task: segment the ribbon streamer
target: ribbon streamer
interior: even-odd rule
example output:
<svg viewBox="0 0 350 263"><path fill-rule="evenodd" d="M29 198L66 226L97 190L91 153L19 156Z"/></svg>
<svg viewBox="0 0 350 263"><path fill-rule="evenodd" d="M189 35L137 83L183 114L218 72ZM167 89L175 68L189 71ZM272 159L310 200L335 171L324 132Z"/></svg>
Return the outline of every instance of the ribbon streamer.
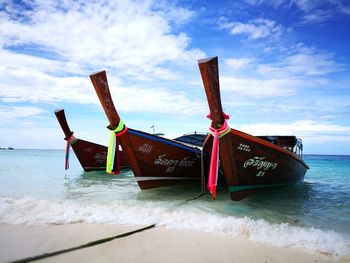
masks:
<svg viewBox="0 0 350 263"><path fill-rule="evenodd" d="M224 113L223 114L224 118L224 122L222 126L218 128L214 128L210 126L209 129L210 134L213 136L213 143L211 156L209 174L208 180L208 184L207 186L209 191L212 195L212 199L215 200L216 198L216 190L218 177L219 159L219 139L226 135L226 134L230 133L231 129L227 123L225 119L229 119L229 116ZM211 119L211 115L206 116Z"/></svg>
<svg viewBox="0 0 350 263"><path fill-rule="evenodd" d="M126 133L128 129L125 125L122 120L120 120L118 126L113 130L110 129L111 133L108 149L107 156L106 172L109 174L119 174L120 170L120 162L119 145L119 141L118 137L121 136Z"/></svg>
<svg viewBox="0 0 350 263"><path fill-rule="evenodd" d="M69 168L69 162L70 146L72 145L77 141L77 137L76 139L73 134L72 134L70 138L65 140L68 142L66 143L65 154L65 170L68 170Z"/></svg>

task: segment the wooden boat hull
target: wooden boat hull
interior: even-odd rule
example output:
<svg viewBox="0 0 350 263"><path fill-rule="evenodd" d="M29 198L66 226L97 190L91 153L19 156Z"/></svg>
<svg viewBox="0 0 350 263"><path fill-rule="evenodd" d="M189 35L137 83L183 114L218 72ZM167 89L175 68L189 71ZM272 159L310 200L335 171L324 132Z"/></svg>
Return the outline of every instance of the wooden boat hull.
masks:
<svg viewBox="0 0 350 263"><path fill-rule="evenodd" d="M77 140L74 144L71 145L71 146L78 160L82 167L85 172L94 171L101 171L106 169L106 165L107 147L89 142L84 140L78 139Z"/></svg>
<svg viewBox="0 0 350 263"><path fill-rule="evenodd" d="M84 171L88 172L91 171L98 171L106 169L106 163L107 153L108 147L94 143L76 138L75 139L71 142L71 146L76 156ZM73 131L71 131L66 120L65 113L63 109L59 109L55 111L56 117L62 129L62 130L66 137L65 140L68 141L73 135ZM129 167L128 161L122 151L120 151L120 156L121 168L125 168Z"/></svg>
<svg viewBox="0 0 350 263"><path fill-rule="evenodd" d="M131 145L135 154L141 171L141 175L135 175L141 189L146 189L167 186L179 185L199 181L201 178L201 153L200 149L182 144L168 139L132 129L129 128L126 136L128 136L131 142Z"/></svg>
<svg viewBox="0 0 350 263"><path fill-rule="evenodd" d="M298 154L302 153L302 142L294 136L263 136L260 138L230 128L226 121L230 117L223 112L221 101L219 78L218 61L216 57L199 60L198 63L201 74L210 112L211 125L209 129L212 136L207 141L203 148L207 154L211 154L211 159L208 186L214 200L216 196L217 163L220 159L220 167L229 188L231 199L236 200L240 200L249 195L259 191L278 186L282 186L302 181L308 168L308 167ZM272 142L281 145L279 146L272 143ZM292 151L296 149L296 154ZM212 148L212 154L209 152Z"/></svg>
<svg viewBox="0 0 350 263"><path fill-rule="evenodd" d="M77 139L77 141L73 144L71 146L84 171L86 172L95 171L102 171L106 169L107 147L102 145L97 144L86 141L85 140ZM125 157L120 150L120 156L121 168L129 168L128 163Z"/></svg>
<svg viewBox="0 0 350 263"><path fill-rule="evenodd" d="M178 185L195 181L200 180L201 176L201 165L200 150L194 147L187 146L185 144L147 133L128 128L121 119L115 107L109 88L106 71L100 71L91 74L90 78L107 117L109 121L109 127L116 137L116 142L120 143L126 155L132 170L141 189L146 189L164 186Z"/></svg>
<svg viewBox="0 0 350 263"><path fill-rule="evenodd" d="M237 130L231 129L231 133L225 136L230 143L233 150L233 157L235 169L228 168L229 172L224 173L232 200L240 200L245 197L254 193L278 186L285 186L302 181L308 168L305 162L297 155L276 145L248 134L241 132ZM225 162L221 160L222 169L225 171ZM220 158L225 157L224 153L220 152Z"/></svg>

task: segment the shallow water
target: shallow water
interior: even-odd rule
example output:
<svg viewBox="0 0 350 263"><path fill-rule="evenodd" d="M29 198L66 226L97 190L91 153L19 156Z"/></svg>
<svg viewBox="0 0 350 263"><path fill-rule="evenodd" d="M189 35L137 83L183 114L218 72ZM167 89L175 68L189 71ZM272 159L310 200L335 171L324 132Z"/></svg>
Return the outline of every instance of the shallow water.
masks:
<svg viewBox="0 0 350 263"><path fill-rule="evenodd" d="M268 243L279 246L293 246L313 251L321 251L329 253L350 255L350 156L307 155L303 158L311 168L307 173L304 182L293 186L285 187L255 195L238 202L232 202L226 189L221 188L214 202L208 194L195 199L201 194L199 184L140 191L131 170L125 170L119 175L108 175L103 172L84 173L74 154L71 154L70 170L64 171L63 165L64 153L59 150L0 150L0 222L24 224L64 224L74 222L139 224L155 223L167 227L224 233L236 236L244 236L252 240Z"/></svg>

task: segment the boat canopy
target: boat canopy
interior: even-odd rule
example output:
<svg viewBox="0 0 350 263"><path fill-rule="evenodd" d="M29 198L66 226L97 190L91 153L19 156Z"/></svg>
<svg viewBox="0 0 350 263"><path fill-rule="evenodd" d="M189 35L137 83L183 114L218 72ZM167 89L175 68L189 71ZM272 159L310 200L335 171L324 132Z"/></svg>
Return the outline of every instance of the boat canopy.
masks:
<svg viewBox="0 0 350 263"><path fill-rule="evenodd" d="M268 141L272 143L280 146L289 147L293 148L297 143L297 138L294 136L255 136L257 137L264 140Z"/></svg>
<svg viewBox="0 0 350 263"><path fill-rule="evenodd" d="M277 145L285 149L297 154L297 155L302 156L303 148L302 140L301 139L296 137L297 136L255 136L257 137L264 140L269 141L269 142Z"/></svg>
<svg viewBox="0 0 350 263"><path fill-rule="evenodd" d="M205 133L199 133L195 132L190 134L185 134L179 137L174 139L176 141L184 143L189 144L200 147L202 147L205 140L207 136L207 134Z"/></svg>
<svg viewBox="0 0 350 263"><path fill-rule="evenodd" d="M287 136L271 135L268 135L264 136L254 136L256 137L264 140L279 146L289 151L297 153L299 155L303 154L302 153L303 148L301 139L299 139L295 136ZM205 140L207 136L207 133L199 133L195 132L193 133L185 134L181 136L174 139L176 141L191 145L197 146L198 147L202 147Z"/></svg>

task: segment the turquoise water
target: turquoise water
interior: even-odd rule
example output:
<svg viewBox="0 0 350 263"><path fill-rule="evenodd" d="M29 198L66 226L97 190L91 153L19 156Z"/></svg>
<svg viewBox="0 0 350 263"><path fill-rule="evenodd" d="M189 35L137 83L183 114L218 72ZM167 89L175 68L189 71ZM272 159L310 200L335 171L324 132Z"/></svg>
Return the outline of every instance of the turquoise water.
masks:
<svg viewBox="0 0 350 263"><path fill-rule="evenodd" d="M0 150L0 222L20 224L63 224L75 222L137 224L155 223L165 227L224 233L234 236L243 236L255 241L268 243L279 246L293 246L308 250L325 252L333 254L350 255L350 156L305 155L304 159L311 168L307 173L304 182L293 186L281 188L255 195L238 202L232 202L226 189L220 189L217 200L213 201L208 194L195 199L200 195L200 185L192 185L145 190L140 190L130 170L125 170L119 175L107 175L102 172L83 172L75 156L71 154L70 170L64 171L64 152L59 150Z"/></svg>

